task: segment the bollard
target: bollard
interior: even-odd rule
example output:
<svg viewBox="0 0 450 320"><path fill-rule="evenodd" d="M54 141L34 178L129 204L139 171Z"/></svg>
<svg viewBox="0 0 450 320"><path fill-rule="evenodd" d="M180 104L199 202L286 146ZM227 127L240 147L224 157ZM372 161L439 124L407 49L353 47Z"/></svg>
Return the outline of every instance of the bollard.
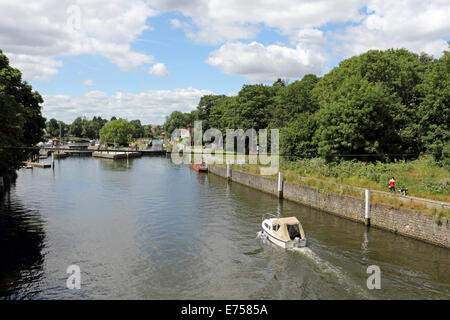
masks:
<svg viewBox="0 0 450 320"><path fill-rule="evenodd" d="M227 162L227 180L230 181L231 181L231 164Z"/></svg>
<svg viewBox="0 0 450 320"><path fill-rule="evenodd" d="M370 191L371 190L367 189L365 191L365 225L369 227L370 227Z"/></svg>
<svg viewBox="0 0 450 320"><path fill-rule="evenodd" d="M279 172L278 175L278 198L281 199L283 198L283 176L282 172Z"/></svg>

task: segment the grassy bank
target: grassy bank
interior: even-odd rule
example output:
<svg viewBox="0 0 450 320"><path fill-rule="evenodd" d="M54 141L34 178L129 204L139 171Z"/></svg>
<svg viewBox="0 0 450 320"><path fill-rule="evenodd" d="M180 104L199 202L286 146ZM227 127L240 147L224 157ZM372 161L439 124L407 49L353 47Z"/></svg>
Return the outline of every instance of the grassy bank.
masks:
<svg viewBox="0 0 450 320"><path fill-rule="evenodd" d="M412 161L401 161L390 163L384 163L380 162L372 163L368 163L357 161L343 161L339 163L328 164L322 159L311 159L295 161L296 162L282 161L281 165L282 170L295 175L317 178L335 183L354 186L382 191L388 191L388 182L391 177L395 177L397 189L402 188L408 188L408 195L418 197L441 201L450 202L450 171L440 166L429 156Z"/></svg>
<svg viewBox="0 0 450 320"><path fill-rule="evenodd" d="M358 161L342 161L338 163L328 163L320 158L291 161L280 159L280 167L286 181L309 186L331 193L363 197L363 190L353 187L382 191L388 191L388 182L393 175L396 180L396 188L408 188L408 195L416 197L440 201L450 202L450 171L440 166L428 155L413 161L399 161L391 163L369 163ZM428 214L450 218L450 209L428 209L425 204L418 201L405 202L398 198L382 194L373 194L371 203L386 203L398 208L401 207L410 208ZM255 174L259 174L261 165L250 165L247 160L244 165L233 165L233 169Z"/></svg>

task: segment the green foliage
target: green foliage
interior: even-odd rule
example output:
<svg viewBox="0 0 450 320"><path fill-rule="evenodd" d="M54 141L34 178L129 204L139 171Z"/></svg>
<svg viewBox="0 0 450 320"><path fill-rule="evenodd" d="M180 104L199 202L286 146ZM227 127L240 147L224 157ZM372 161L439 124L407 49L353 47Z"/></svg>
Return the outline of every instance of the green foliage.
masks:
<svg viewBox="0 0 450 320"><path fill-rule="evenodd" d="M418 123L417 128L421 138L420 142L425 148L432 153L436 160L443 160L448 163L448 158L445 160L444 148L447 148L447 155L450 140L450 52L445 51L443 57L431 65L424 77L424 81L420 87L422 97L418 110Z"/></svg>
<svg viewBox="0 0 450 320"><path fill-rule="evenodd" d="M376 154L391 151L385 147L391 139L395 139L396 132L391 125L392 119L389 113L390 102L392 98L384 89L381 83L371 83L357 76L353 76L345 79L337 89L331 94L329 102L323 103L317 114L318 127L313 138L318 147L318 154L330 160L337 156L360 154Z"/></svg>
<svg viewBox="0 0 450 320"><path fill-rule="evenodd" d="M100 117L94 116L92 120L88 120L84 117L78 117L70 124L69 129L70 134L76 137L84 138L95 139L99 138L99 132L102 127L107 123L107 120Z"/></svg>
<svg viewBox="0 0 450 320"><path fill-rule="evenodd" d="M122 145L127 145L131 142L133 135L135 132L135 127L131 123L124 119L120 119L116 120L112 120L108 122L104 125L100 131L100 139L102 143L107 143L109 144L114 143L114 130L117 130L117 135L115 141Z"/></svg>
<svg viewBox="0 0 450 320"><path fill-rule="evenodd" d="M354 160L334 162L329 163L324 158L302 159L295 161L288 161L285 157L281 163L282 170L292 171L301 176L313 177L332 181L348 185L353 185L383 191L387 191L388 182L393 175L397 183L397 188L408 188L408 194L410 195L446 201L450 201L450 171L439 166L430 155L413 161L398 161L387 163L379 161L375 162L365 162Z"/></svg>
<svg viewBox="0 0 450 320"><path fill-rule="evenodd" d="M287 86L283 86L277 93L274 99L273 106L271 110L271 127L283 127L288 122L293 120L298 115L305 112L312 114L319 108L316 100L312 93L319 80L318 76L312 75L305 75L301 81L295 81Z"/></svg>
<svg viewBox="0 0 450 320"><path fill-rule="evenodd" d="M334 69L320 80L314 92L320 104L320 123L316 137L320 155L362 153L385 153L389 154L416 153L426 151L420 141L420 133L417 129L419 120L418 111L423 90L420 90L420 85L425 74L430 67L430 58L413 54L405 49L380 51L373 50L359 56L348 59L340 63L339 67ZM381 135L376 139L374 133ZM331 137L332 141L325 141Z"/></svg>
<svg viewBox="0 0 450 320"><path fill-rule="evenodd" d="M59 135L59 125L57 120L53 118L46 123L46 127L47 133L51 136L55 137Z"/></svg>
<svg viewBox="0 0 450 320"><path fill-rule="evenodd" d="M206 130L210 128L210 122L209 124L211 112L212 107L217 104L221 101L227 97L224 95L207 95L202 97L201 96L197 109L197 113L195 119L198 120L202 120L202 125L204 130Z"/></svg>
<svg viewBox="0 0 450 320"><path fill-rule="evenodd" d="M141 123L140 120L131 120L130 123L133 126L134 130L132 136L135 139L139 138L144 136L144 128Z"/></svg>
<svg viewBox="0 0 450 320"><path fill-rule="evenodd" d="M70 131L69 129L70 134L76 137L82 137L83 129L83 118L81 117L77 117L72 123L70 126Z"/></svg>
<svg viewBox="0 0 450 320"><path fill-rule="evenodd" d="M189 113L183 113L179 111L174 111L167 117L164 126L164 128L169 135L176 129L186 128L191 125L192 126L193 126L194 118L193 114Z"/></svg>
<svg viewBox="0 0 450 320"><path fill-rule="evenodd" d="M9 146L33 146L42 140L45 126L45 119L41 114L41 106L43 100L39 93L32 90L32 87L22 80L21 72L17 69L10 67L8 58L0 51L0 145ZM28 158L32 152L23 150L10 150L0 149L0 176L3 176L7 181L12 180L15 176L15 172L20 166L22 162Z"/></svg>
<svg viewBox="0 0 450 320"><path fill-rule="evenodd" d="M441 160L442 163L445 168L450 171L450 141L448 141L444 146L442 151Z"/></svg>
<svg viewBox="0 0 450 320"><path fill-rule="evenodd" d="M225 135L226 129L280 129L280 147L283 154L293 157L323 157L328 161L338 161L342 159L357 159L367 161L416 158L422 153L430 153L443 165L448 165L450 82L450 53L446 51L439 61L425 54L418 55L404 49L396 50L391 49L386 51L372 50L344 61L322 78L312 75L305 75L302 80L288 84L279 78L272 86L259 84L243 86L237 96L210 95L202 97L196 111L189 113L173 112L167 119L165 127L169 134L176 128L185 128L196 119L203 120L203 128L217 128Z"/></svg>
<svg viewBox="0 0 450 320"><path fill-rule="evenodd" d="M280 153L291 159L296 159L290 155L299 156L303 158L309 158L317 156L317 148L312 139L316 126L315 118L308 113L301 113L294 121L288 122L286 126L281 129L280 134Z"/></svg>

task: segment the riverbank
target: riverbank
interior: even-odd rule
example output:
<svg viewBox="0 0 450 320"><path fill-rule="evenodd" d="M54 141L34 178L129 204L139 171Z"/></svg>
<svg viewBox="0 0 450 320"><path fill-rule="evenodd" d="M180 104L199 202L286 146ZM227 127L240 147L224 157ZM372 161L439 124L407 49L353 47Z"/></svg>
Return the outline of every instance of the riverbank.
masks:
<svg viewBox="0 0 450 320"><path fill-rule="evenodd" d="M371 214L371 226L393 232L402 235L420 240L443 247L450 248L450 228L449 219L440 215L436 215L426 214L410 208L401 207L397 208L389 204L378 202L375 196L371 202L370 208ZM324 190L305 185L287 181L283 181L283 198L312 207L361 223L365 223L365 200L363 196L353 196L328 192ZM259 175L232 169L230 180L274 195L278 195L278 181L272 177ZM215 165L209 165L209 172L225 178L227 178L227 168Z"/></svg>

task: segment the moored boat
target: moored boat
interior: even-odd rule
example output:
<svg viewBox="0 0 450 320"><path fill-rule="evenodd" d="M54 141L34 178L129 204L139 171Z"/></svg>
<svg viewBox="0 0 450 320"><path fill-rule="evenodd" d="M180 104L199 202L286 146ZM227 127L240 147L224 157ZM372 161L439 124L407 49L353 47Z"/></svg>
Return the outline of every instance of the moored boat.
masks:
<svg viewBox="0 0 450 320"><path fill-rule="evenodd" d="M304 231L300 222L296 217L287 217L285 218L274 218L264 219L262 223L262 229L261 233L265 239L283 248L295 248L302 247L306 246L306 237Z"/></svg>
<svg viewBox="0 0 450 320"><path fill-rule="evenodd" d="M190 167L195 170L199 172L204 172L208 171L207 167L203 164L189 164Z"/></svg>

